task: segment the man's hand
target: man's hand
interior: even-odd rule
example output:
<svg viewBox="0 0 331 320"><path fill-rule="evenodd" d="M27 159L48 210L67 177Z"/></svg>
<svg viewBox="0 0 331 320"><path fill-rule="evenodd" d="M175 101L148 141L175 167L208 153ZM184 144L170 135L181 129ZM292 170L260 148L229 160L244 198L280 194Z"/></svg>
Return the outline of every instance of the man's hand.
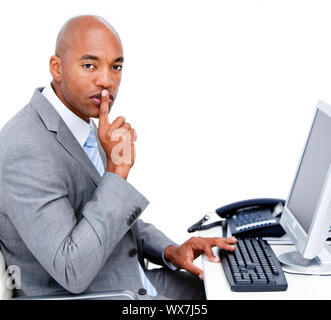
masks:
<svg viewBox="0 0 331 320"><path fill-rule="evenodd" d="M126 180L130 170L134 163L135 157L135 150L134 143L136 140L136 136L135 131L130 124L126 122L124 117L121 116L116 118L111 124L108 119L109 105L109 94L107 90L103 90L101 96L101 100L99 116L98 136L107 157L107 166L106 170L117 174Z"/></svg>
<svg viewBox="0 0 331 320"><path fill-rule="evenodd" d="M200 279L203 279L203 274L202 270L193 264L193 260L195 259L203 253L206 254L210 261L215 262L219 262L219 259L215 257L212 251L212 247L217 246L220 248L231 251L234 251L236 247L234 245L237 241L236 237L228 238L221 238L217 237L213 238L192 237L181 245L176 247L177 246L170 246L165 249L164 254L164 258L172 263L176 267L180 269L184 269L200 277Z"/></svg>

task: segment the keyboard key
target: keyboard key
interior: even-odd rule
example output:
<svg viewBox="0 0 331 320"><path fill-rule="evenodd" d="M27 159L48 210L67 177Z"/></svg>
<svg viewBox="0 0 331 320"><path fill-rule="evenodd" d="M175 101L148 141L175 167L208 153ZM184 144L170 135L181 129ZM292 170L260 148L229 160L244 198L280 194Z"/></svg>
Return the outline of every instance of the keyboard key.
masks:
<svg viewBox="0 0 331 320"><path fill-rule="evenodd" d="M243 277L244 280L249 280L247 281L251 282L251 278L250 278L249 274L244 274Z"/></svg>
<svg viewBox="0 0 331 320"><path fill-rule="evenodd" d="M256 263L252 262L247 262L247 269L255 269L257 265Z"/></svg>
<svg viewBox="0 0 331 320"><path fill-rule="evenodd" d="M236 282L237 285L247 285L251 284L250 280L246 279L238 279Z"/></svg>
<svg viewBox="0 0 331 320"><path fill-rule="evenodd" d="M274 275L279 275L279 270L275 267L271 269L273 270L272 271Z"/></svg>
<svg viewBox="0 0 331 320"><path fill-rule="evenodd" d="M262 279L255 279L253 280L253 284L267 284L268 282L266 278Z"/></svg>
<svg viewBox="0 0 331 320"><path fill-rule="evenodd" d="M235 273L239 273L240 271L239 267L235 265L233 266L231 266L232 272Z"/></svg>
<svg viewBox="0 0 331 320"><path fill-rule="evenodd" d="M242 267L240 269L240 273L243 274L247 274L248 272L248 270L246 268Z"/></svg>

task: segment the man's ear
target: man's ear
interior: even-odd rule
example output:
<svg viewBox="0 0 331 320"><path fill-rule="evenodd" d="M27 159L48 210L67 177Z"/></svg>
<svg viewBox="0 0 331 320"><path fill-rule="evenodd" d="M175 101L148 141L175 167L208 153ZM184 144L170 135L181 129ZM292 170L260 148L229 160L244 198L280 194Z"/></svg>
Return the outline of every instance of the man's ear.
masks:
<svg viewBox="0 0 331 320"><path fill-rule="evenodd" d="M55 81L60 82L62 78L62 63L61 58L55 55L53 55L52 57L51 55L49 67L50 67L50 72L52 76Z"/></svg>

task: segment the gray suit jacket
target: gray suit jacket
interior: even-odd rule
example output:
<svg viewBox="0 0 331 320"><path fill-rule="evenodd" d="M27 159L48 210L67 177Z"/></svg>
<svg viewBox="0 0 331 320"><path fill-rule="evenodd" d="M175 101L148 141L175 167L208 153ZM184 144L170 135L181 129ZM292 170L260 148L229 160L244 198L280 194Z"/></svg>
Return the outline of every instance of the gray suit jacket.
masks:
<svg viewBox="0 0 331 320"><path fill-rule="evenodd" d="M19 266L21 273L21 288L16 291L18 296L45 295L105 291L112 289L128 289L137 294L142 286L138 268L138 259L143 266L143 257L147 257L155 263L162 264L162 254L165 248L174 243L152 225L138 219L149 201L125 180L115 174L107 172L101 177L88 157L54 108L42 94L40 87L35 92L29 104L14 116L3 128L0 133L0 246L7 265ZM105 165L106 158L99 142L100 153Z"/></svg>

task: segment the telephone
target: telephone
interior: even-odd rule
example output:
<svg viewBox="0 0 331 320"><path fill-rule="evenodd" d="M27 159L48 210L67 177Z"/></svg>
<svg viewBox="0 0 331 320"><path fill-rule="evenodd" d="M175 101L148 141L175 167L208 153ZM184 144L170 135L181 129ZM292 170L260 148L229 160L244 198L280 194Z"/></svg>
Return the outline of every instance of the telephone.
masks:
<svg viewBox="0 0 331 320"><path fill-rule="evenodd" d="M279 219L285 204L285 200L270 198L261 198L257 199L253 199L241 201L226 205L217 209L216 212L219 217L225 219L232 235L238 237L279 237L284 236L285 232L279 223ZM220 220L211 222L209 218L211 216L206 214L203 218L189 228L188 227L188 232L193 232L197 230L204 230L213 227L218 224L222 224Z"/></svg>

